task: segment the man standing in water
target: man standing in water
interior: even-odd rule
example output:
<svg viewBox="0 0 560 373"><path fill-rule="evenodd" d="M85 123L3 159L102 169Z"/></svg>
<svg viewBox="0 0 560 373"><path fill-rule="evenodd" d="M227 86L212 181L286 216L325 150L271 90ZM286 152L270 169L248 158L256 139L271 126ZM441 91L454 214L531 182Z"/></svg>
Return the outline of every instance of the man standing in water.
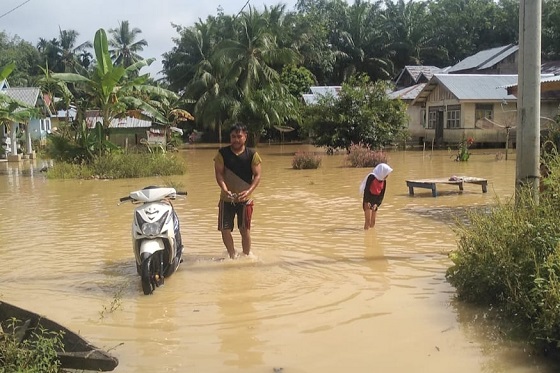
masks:
<svg viewBox="0 0 560 373"><path fill-rule="evenodd" d="M247 129L245 125L237 122L230 130L230 145L220 148L214 159L216 181L221 189L219 205L218 228L221 232L223 241L230 257L235 260L236 254L232 233L234 226L234 219L237 215L237 225L241 235L243 253L248 256L251 251L251 241L250 232L253 207L252 193L259 184L261 175L261 158L256 151L245 146L247 138Z"/></svg>

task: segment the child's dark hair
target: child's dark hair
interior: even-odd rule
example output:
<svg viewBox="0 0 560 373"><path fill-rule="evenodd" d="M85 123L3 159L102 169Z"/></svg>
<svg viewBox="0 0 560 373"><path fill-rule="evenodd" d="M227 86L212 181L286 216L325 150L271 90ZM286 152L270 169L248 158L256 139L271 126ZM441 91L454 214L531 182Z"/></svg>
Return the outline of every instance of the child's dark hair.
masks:
<svg viewBox="0 0 560 373"><path fill-rule="evenodd" d="M242 123L238 122L233 125L232 126L230 129L230 134L236 132L242 132L247 133L247 126Z"/></svg>

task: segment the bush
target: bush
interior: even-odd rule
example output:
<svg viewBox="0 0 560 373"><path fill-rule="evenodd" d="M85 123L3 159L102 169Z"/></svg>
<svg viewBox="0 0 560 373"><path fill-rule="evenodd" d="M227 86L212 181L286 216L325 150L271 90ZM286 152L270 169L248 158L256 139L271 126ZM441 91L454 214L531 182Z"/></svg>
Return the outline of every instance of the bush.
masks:
<svg viewBox="0 0 560 373"><path fill-rule="evenodd" d="M560 183L555 183L555 188L547 189L545 193L541 194L540 203L534 203L529 191L520 191L517 197L517 203L500 203L485 211L471 211L466 221L457 224L458 248L450 255L454 265L448 269L446 276L450 283L456 288L459 299L483 305L496 310L499 318L513 323L515 328L531 343L557 352L560 340L560 204L557 197ZM560 167L556 166L553 170L553 174L560 172Z"/></svg>
<svg viewBox="0 0 560 373"><path fill-rule="evenodd" d="M27 339L20 343L17 333L17 327L22 324L20 320L12 319L7 322L6 329L1 335L0 342L0 372L42 373L57 373L61 371L60 362L57 355L57 351L62 351L63 347L62 338L62 333L58 332L51 332L41 329L37 332L33 332L31 338Z"/></svg>
<svg viewBox="0 0 560 373"><path fill-rule="evenodd" d="M316 169L320 166L321 162L321 157L312 153L303 152L299 151L294 156L292 163L292 167L295 169Z"/></svg>
<svg viewBox="0 0 560 373"><path fill-rule="evenodd" d="M348 155L346 156L346 160L348 164L352 167L369 167L373 168L380 163L387 163L387 155L385 152L372 150L369 147L362 144L352 144L349 149Z"/></svg>
<svg viewBox="0 0 560 373"><path fill-rule="evenodd" d="M185 173L186 169L185 163L178 156L167 153L139 153L135 154L108 154L100 157L96 157L91 163L74 164L65 162L55 163L55 166L47 171L47 177L64 179L73 178L79 178L83 179L92 178L114 179L158 176L181 175Z"/></svg>

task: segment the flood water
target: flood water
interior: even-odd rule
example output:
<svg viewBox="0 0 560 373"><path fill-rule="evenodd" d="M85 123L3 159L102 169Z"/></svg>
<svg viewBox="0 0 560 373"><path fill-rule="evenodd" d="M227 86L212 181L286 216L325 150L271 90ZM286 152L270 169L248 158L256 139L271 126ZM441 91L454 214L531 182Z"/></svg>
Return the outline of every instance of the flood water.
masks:
<svg viewBox="0 0 560 373"><path fill-rule="evenodd" d="M263 178L254 195L255 207L252 230L254 259L220 260L226 253L216 228L218 189L214 177L212 160L217 147L191 147L179 152L188 164L188 174L178 177L105 181L48 180L38 171L45 162L0 163L0 222L1 300L38 312L76 331L97 346L110 350L121 360L116 372L256 372L311 373L368 372L493 373L558 372L558 367L527 352L522 346L504 341L480 313L454 300L454 289L445 281L445 271L451 264L447 254L457 246L452 228L455 214L468 207L492 204L499 198L508 198L514 193L515 155L497 161L496 150L475 151L468 162L454 162L449 151L394 151L389 154L389 163L394 169L374 230L364 231L359 184L370 169L344 168L344 155L322 156L322 166L316 170L292 170L291 159L296 150L314 150L307 145L259 146L263 161ZM188 192L188 197L175 203L181 222L186 251L183 265L152 296L143 296L131 249L130 229L133 205L117 205L118 198L147 185L177 183ZM418 189L409 197L405 180L455 175L475 176L489 179L488 193L483 194L479 185L467 185L461 194L456 186L439 186L439 197L433 198L429 190ZM233 235L240 251L240 237L236 230Z"/></svg>

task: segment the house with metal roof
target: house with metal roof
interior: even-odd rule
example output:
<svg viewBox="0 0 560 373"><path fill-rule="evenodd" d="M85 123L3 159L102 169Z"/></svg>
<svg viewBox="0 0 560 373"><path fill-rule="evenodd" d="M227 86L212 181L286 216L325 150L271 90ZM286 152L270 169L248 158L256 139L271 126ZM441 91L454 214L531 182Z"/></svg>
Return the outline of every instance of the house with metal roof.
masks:
<svg viewBox="0 0 560 373"><path fill-rule="evenodd" d="M9 126L4 125L0 125L0 133L3 139L9 139L9 141L4 140L5 149L10 156L15 160L19 160L22 154L32 158L35 156L32 148L32 140L46 141L46 136L51 130L51 123L50 118L51 114L48 103L41 92L40 88L34 87L7 87L0 90L0 94L5 94L11 98L29 107L34 107L39 109L40 116L37 118L31 118L29 123L13 123ZM20 141L17 137L18 132L25 134L25 138ZM23 140L24 146L20 145Z"/></svg>
<svg viewBox="0 0 560 373"><path fill-rule="evenodd" d="M304 101L306 105L316 104L322 96L323 97L330 96L334 97L338 97L338 93L340 92L341 86L311 86L310 89L311 93L303 94L302 96Z"/></svg>
<svg viewBox="0 0 560 373"><path fill-rule="evenodd" d="M408 65L410 66L405 66L395 80L395 85L399 90L403 88L414 86L421 83L427 83L435 73L442 73L446 70L435 66L418 66Z"/></svg>
<svg viewBox="0 0 560 373"><path fill-rule="evenodd" d="M514 44L510 44L508 45L484 50L477 53L464 59L453 66L447 71L450 74L517 74L518 64L518 54L519 46Z"/></svg>
<svg viewBox="0 0 560 373"><path fill-rule="evenodd" d="M423 122L424 111L420 105L412 105L412 103L423 89L427 83L421 83L393 91L387 95L392 99L401 99L407 106L408 127L409 137L413 143L422 142L419 140L425 136Z"/></svg>
<svg viewBox="0 0 560 373"><path fill-rule="evenodd" d="M436 74L421 90L410 105L421 107L423 135L419 137L420 142L433 142L440 145L446 144L459 143L463 137L472 137L476 143L491 145L505 144L506 141L515 142L515 128L517 120L517 97L506 88L517 85L518 75L456 74ZM546 117L553 118L558 111L559 99L554 97L543 97L541 101L541 114L544 118L541 125L546 126L547 122Z"/></svg>

